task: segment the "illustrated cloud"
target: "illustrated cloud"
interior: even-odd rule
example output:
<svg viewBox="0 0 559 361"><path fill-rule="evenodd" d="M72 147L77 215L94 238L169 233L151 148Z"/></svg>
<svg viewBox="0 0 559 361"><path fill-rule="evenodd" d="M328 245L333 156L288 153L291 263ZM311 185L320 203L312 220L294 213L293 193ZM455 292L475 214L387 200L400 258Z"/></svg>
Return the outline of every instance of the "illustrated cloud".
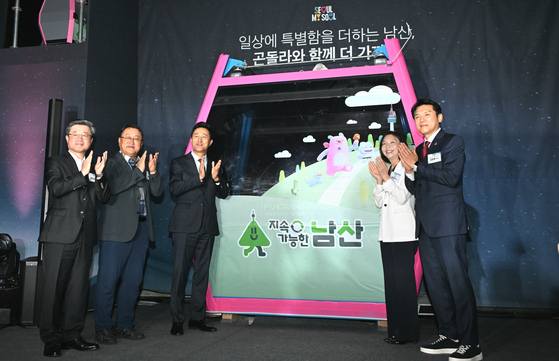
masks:
<svg viewBox="0 0 559 361"><path fill-rule="evenodd" d="M357 92L354 96L350 96L345 99L345 104L349 107L369 106L386 105L394 104L398 103L402 99L398 93L394 93L390 87L381 85L371 88L368 92L363 91Z"/></svg>
<svg viewBox="0 0 559 361"><path fill-rule="evenodd" d="M305 143L312 143L316 142L316 139L311 135L309 135L305 137L304 136L303 141Z"/></svg>
<svg viewBox="0 0 559 361"><path fill-rule="evenodd" d="M379 123L374 122L372 123L367 127L370 129L379 129L381 128L381 124Z"/></svg>
<svg viewBox="0 0 559 361"><path fill-rule="evenodd" d="M347 121L348 126L349 125L355 124L359 123L355 120L351 119Z"/></svg>
<svg viewBox="0 0 559 361"><path fill-rule="evenodd" d="M279 152L274 155L275 158L289 158L291 157L291 153L287 150L283 150L282 152Z"/></svg>

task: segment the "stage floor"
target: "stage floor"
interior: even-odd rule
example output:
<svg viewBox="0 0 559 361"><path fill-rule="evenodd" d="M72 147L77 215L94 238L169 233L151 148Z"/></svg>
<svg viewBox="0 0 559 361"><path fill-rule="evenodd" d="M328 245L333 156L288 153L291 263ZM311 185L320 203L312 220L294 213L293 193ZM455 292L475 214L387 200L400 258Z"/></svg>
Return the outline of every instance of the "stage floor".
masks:
<svg viewBox="0 0 559 361"><path fill-rule="evenodd" d="M103 346L97 351L80 352L75 350L63 351L62 360L101 360L229 360L371 360L394 361L411 360L425 361L449 360L447 355L427 355L419 351L420 345L434 341L438 336L434 316L420 316L421 334L419 344L390 345L382 341L386 336L386 329L377 327L376 322L324 319L256 316L250 326L247 319L234 322L222 322L220 318L206 318L208 323L218 328L216 333L206 333L196 330L186 330L184 336L170 336L171 319L168 300L157 303L145 302L137 307L136 328L146 334L146 339L139 341L120 340L116 345ZM548 317L529 318L525 317L500 317L481 315L479 319L480 341L485 360L559 360L559 320ZM29 360L42 359L43 345L40 340L38 328L24 328L17 326L10 326L0 329L0 360ZM93 312L88 312L85 329L82 334L88 341L92 341L94 334Z"/></svg>

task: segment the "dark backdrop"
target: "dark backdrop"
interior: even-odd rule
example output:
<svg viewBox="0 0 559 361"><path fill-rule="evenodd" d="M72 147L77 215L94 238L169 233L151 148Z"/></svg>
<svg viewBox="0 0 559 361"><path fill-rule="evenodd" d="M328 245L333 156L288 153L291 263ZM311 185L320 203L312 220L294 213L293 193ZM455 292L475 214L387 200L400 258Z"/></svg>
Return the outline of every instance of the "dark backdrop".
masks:
<svg viewBox="0 0 559 361"><path fill-rule="evenodd" d="M469 245L470 272L480 306L496 307L559 308L559 263L556 222L559 205L559 194L554 190L558 173L557 116L559 92L557 82L559 58L556 45L559 40L559 5L555 0L519 1L449 1L435 0L401 1L330 1L326 3L293 0L271 3L252 0L229 2L160 1L144 0L140 7L139 92L139 124L148 130L148 143L160 151L160 169L168 180L168 166L172 158L183 154L220 52L251 64L255 51L281 50L280 39L282 33L330 29L336 34L341 29L371 28L383 33L385 27L411 28L414 35L404 50L417 97L430 97L442 105L444 115L443 128L448 132L460 134L466 142L465 196L473 228ZM173 205L166 188L165 199L156 209L157 248L151 251L144 283L144 288L169 291L173 246L166 230ZM239 38L244 36L277 34L278 49L242 50ZM310 22L314 7L331 5L337 20L323 23Z"/></svg>
<svg viewBox="0 0 559 361"><path fill-rule="evenodd" d="M388 29L412 29L413 37L403 50L417 97L431 97L442 105L444 115L443 128L448 132L460 134L466 142L465 196L473 228L468 246L470 270L479 305L487 307L559 308L559 258L556 220L559 206L559 197L554 188L558 174L557 115L558 79L559 5L555 0L513 1L426 0L379 2L349 0L324 3L290 0L275 3L247 0L233 2L129 0L116 3L106 0L98 0L90 4L87 50L73 44L53 58L53 46L40 51L4 49L0 51L0 129L4 139L0 147L0 232L12 234L27 257L33 255L38 235L43 154L42 135L46 128L47 100L54 97L65 98L67 117L86 116L97 124L99 129L98 145L115 152L118 128L124 123L136 121L145 129L145 148L160 151L160 170L167 181L170 159L184 153L190 131L199 111L219 54L225 53L251 64L256 52L299 50L309 51L311 46L289 47L281 43L281 34L331 29L337 37L340 30L369 29L379 32L377 46ZM174 205L166 187L164 197L154 206L157 246L150 251L143 288L158 291L169 292L172 264L172 244L166 228ZM277 34L277 48L241 49L240 37ZM332 6L336 21L310 22L315 6ZM331 45L337 47L359 46L365 43L336 41ZM352 61L337 61L333 66L352 66Z"/></svg>

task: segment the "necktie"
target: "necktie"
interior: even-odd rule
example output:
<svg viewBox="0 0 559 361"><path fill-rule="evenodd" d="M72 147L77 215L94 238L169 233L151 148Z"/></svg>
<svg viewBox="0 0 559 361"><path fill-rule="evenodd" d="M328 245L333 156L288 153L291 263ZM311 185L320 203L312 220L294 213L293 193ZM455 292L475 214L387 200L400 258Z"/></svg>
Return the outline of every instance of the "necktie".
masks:
<svg viewBox="0 0 559 361"><path fill-rule="evenodd" d="M205 164L203 158L199 158L198 160L199 162L198 169L200 173L200 166L203 166L205 171L206 169ZM207 177L207 174L206 175Z"/></svg>
<svg viewBox="0 0 559 361"><path fill-rule="evenodd" d="M141 181L137 184L139 189L140 195L139 215L144 217L148 214L146 213L145 200L144 189ZM137 167L136 166L134 159L130 158L129 158L128 162L132 170Z"/></svg>
<svg viewBox="0 0 559 361"><path fill-rule="evenodd" d="M430 142L428 141L426 141L423 148L422 153L422 160L424 160L426 158L429 145L430 145Z"/></svg>
<svg viewBox="0 0 559 361"><path fill-rule="evenodd" d="M201 158L198 159L199 164L198 169L200 174L200 170L201 166L205 166L203 164L203 159ZM205 207L203 203L202 204L202 213L205 213Z"/></svg>

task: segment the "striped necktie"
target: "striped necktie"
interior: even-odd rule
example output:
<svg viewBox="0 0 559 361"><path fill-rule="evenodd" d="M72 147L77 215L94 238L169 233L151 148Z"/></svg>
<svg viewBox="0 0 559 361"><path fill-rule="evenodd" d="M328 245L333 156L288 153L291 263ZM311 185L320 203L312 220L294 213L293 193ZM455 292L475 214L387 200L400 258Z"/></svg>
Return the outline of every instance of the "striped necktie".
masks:
<svg viewBox="0 0 559 361"><path fill-rule="evenodd" d="M139 189L140 194L140 198L139 215L144 217L147 215L146 211L145 202L145 198L144 189L142 184L142 180L137 184ZM136 166L134 159L130 158L129 158L128 162L132 170L137 167Z"/></svg>

